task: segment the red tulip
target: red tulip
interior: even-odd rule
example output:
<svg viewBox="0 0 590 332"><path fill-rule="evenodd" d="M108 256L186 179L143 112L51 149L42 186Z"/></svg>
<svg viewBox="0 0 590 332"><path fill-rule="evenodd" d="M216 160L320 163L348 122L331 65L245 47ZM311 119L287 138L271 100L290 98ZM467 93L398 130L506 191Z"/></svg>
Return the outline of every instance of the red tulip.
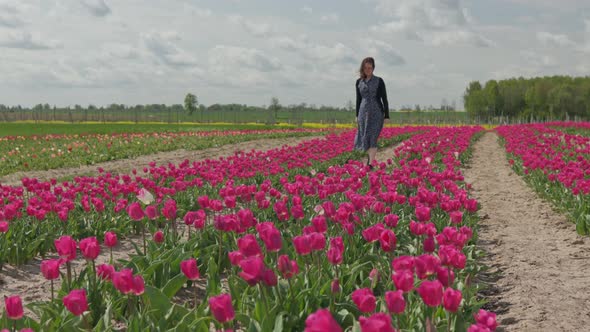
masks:
<svg viewBox="0 0 590 332"><path fill-rule="evenodd" d="M117 237L116 233L112 232L108 231L110 232L106 232L104 238L104 243L107 247L111 248L117 245Z"/></svg>
<svg viewBox="0 0 590 332"><path fill-rule="evenodd" d="M113 276L115 272L114 266L107 264L101 264L97 266L97 270L96 272L98 276L104 280L112 280Z"/></svg>
<svg viewBox="0 0 590 332"><path fill-rule="evenodd" d="M76 258L76 254L77 246L76 242L69 236L61 236L60 238L54 241L55 246L58 253L60 257L66 261L70 261Z"/></svg>
<svg viewBox="0 0 590 332"><path fill-rule="evenodd" d="M228 256L230 260L231 265L236 266L238 266L240 262L244 257L242 253L239 251L233 251L228 253Z"/></svg>
<svg viewBox="0 0 590 332"><path fill-rule="evenodd" d="M76 289L78 290L73 290L67 295L63 297L63 304L70 312L76 316L80 315L88 309L88 305L86 295L86 291L83 289Z"/></svg>
<svg viewBox="0 0 590 332"><path fill-rule="evenodd" d="M443 305L445 309L446 310L450 312L455 312L457 311L462 299L462 294L460 290L455 290L451 288L447 288L444 293L443 296Z"/></svg>
<svg viewBox="0 0 590 332"><path fill-rule="evenodd" d="M394 271L408 270L412 272L414 271L415 262L415 258L412 256L400 256L395 258L394 258L392 262L392 267Z"/></svg>
<svg viewBox="0 0 590 332"><path fill-rule="evenodd" d="M368 242L374 242L378 240L381 234L384 230L385 228L383 224L380 223L373 226L369 227L362 231L362 235L364 239Z"/></svg>
<svg viewBox="0 0 590 332"><path fill-rule="evenodd" d="M278 282L277 277L275 273L272 269L267 269L263 272L262 276L262 280L266 286L272 287L277 285Z"/></svg>
<svg viewBox="0 0 590 332"><path fill-rule="evenodd" d="M47 280L53 280L59 278L60 274L59 267L60 269L60 261L55 259L51 259L53 260L46 260L42 261L40 268L43 275Z"/></svg>
<svg viewBox="0 0 590 332"><path fill-rule="evenodd" d="M373 312L376 307L376 299L372 292L369 288L364 288L356 290L352 293L352 301L356 304L360 311L366 313Z"/></svg>
<svg viewBox="0 0 590 332"><path fill-rule="evenodd" d="M320 309L315 312L311 314L306 318L305 325L306 326L304 332L342 332L342 328L338 324L328 309Z"/></svg>
<svg viewBox="0 0 590 332"><path fill-rule="evenodd" d="M242 269L243 270L237 274L244 279L250 286L257 284L261 279L265 270L264 262L261 257L257 256L253 256L248 258L243 259L239 264Z"/></svg>
<svg viewBox="0 0 590 332"><path fill-rule="evenodd" d="M334 279L331 284L331 290L332 294L336 294L340 292L341 291L340 284L338 279Z"/></svg>
<svg viewBox="0 0 590 332"><path fill-rule="evenodd" d="M310 253L312 249L311 244L311 237L308 235L302 235L300 236L295 236L293 239L293 244L298 255L306 255Z"/></svg>
<svg viewBox="0 0 590 332"><path fill-rule="evenodd" d="M432 275L434 275L438 269L440 265L440 260L436 257L432 255L426 254L418 256L415 260L415 265L416 275L421 279L425 279Z"/></svg>
<svg viewBox="0 0 590 332"><path fill-rule="evenodd" d="M197 266L197 262L195 258L190 258L190 259L182 261L180 265L181 270L184 274L189 280L196 280L200 278L200 274Z"/></svg>
<svg viewBox="0 0 590 332"><path fill-rule="evenodd" d="M90 237L88 238L82 239L80 242L80 249L84 257L88 260L95 260L98 256L100 252L100 245L96 237Z"/></svg>
<svg viewBox="0 0 590 332"><path fill-rule="evenodd" d="M407 292L411 291L414 287L414 274L409 270L399 270L398 272L394 272L392 276L392 279L395 285L398 290L402 290L403 292Z"/></svg>
<svg viewBox="0 0 590 332"><path fill-rule="evenodd" d="M326 245L326 239L324 234L322 233L314 232L310 234L311 246L312 250L318 251L324 249Z"/></svg>
<svg viewBox="0 0 590 332"><path fill-rule="evenodd" d="M158 212L155 206L151 205L150 205L145 208L145 215L151 220L155 220L158 216Z"/></svg>
<svg viewBox="0 0 590 332"><path fill-rule="evenodd" d="M238 239L237 243L239 250L245 257L258 256L262 256L262 252L260 247L257 241L255 236L251 234L248 234L243 237Z"/></svg>
<svg viewBox="0 0 590 332"><path fill-rule="evenodd" d="M274 225L272 222L263 222L265 223L260 223L255 226L259 234L259 236L265 244L267 251L271 252L275 252L279 251L282 247L282 236L280 232Z"/></svg>
<svg viewBox="0 0 590 332"><path fill-rule="evenodd" d="M467 330L467 332L491 332L492 330L483 325L477 324L473 324L475 325L471 325Z"/></svg>
<svg viewBox="0 0 590 332"><path fill-rule="evenodd" d="M395 250L396 246L397 240L396 236L394 232L388 229L384 229L381 233L379 237L379 241L381 246L381 249L386 252L392 252Z"/></svg>
<svg viewBox="0 0 590 332"><path fill-rule="evenodd" d="M424 206L420 206L415 208L416 219L421 222L429 221L431 218L431 211L429 207Z"/></svg>
<svg viewBox="0 0 590 332"><path fill-rule="evenodd" d="M298 266L296 261L294 260L290 260L288 256L286 255L281 255L278 259L277 268L285 279L289 279L291 278L299 272Z"/></svg>
<svg viewBox="0 0 590 332"><path fill-rule="evenodd" d="M427 280L421 283L417 290L422 299L427 306L434 307L441 305L443 294L443 288L441 283L437 280L433 281Z"/></svg>
<svg viewBox="0 0 590 332"><path fill-rule="evenodd" d="M453 282L455 277L455 273L451 270L449 268L439 267L437 270L437 279L442 283L444 287L449 287Z"/></svg>
<svg viewBox="0 0 590 332"><path fill-rule="evenodd" d="M453 224L458 224L462 222L463 213L460 211L454 211L450 212L450 219Z"/></svg>
<svg viewBox="0 0 590 332"><path fill-rule="evenodd" d="M8 318L12 320L18 320L22 318L24 314L22 303L20 296L16 295L15 296L5 297L5 308L7 315Z"/></svg>
<svg viewBox="0 0 590 332"><path fill-rule="evenodd" d="M384 223L389 227L393 228L397 227L399 220L399 216L398 216L394 214L389 214L384 217Z"/></svg>
<svg viewBox="0 0 590 332"><path fill-rule="evenodd" d="M135 221L139 221L143 219L145 215L143 211L139 202L133 202L128 206L127 211L128 214L131 219Z"/></svg>
<svg viewBox="0 0 590 332"><path fill-rule="evenodd" d="M177 213L177 207L176 203L177 202L172 199L168 199L164 204L164 206L161 211L163 216L168 220L172 220L176 219Z"/></svg>
<svg viewBox="0 0 590 332"><path fill-rule="evenodd" d="M222 294L222 295L211 297L209 299L209 304L210 310L216 320L221 323L225 323L234 319L235 317L235 313L232 304L232 300L230 294Z"/></svg>
<svg viewBox="0 0 590 332"><path fill-rule="evenodd" d="M435 244L434 237L430 236L429 236L424 239L423 244L424 252L431 253L435 251Z"/></svg>
<svg viewBox="0 0 590 332"><path fill-rule="evenodd" d="M133 289L133 271L129 267L118 272L113 273L113 279L112 277L113 284L117 290L124 294L130 293Z"/></svg>
<svg viewBox="0 0 590 332"><path fill-rule="evenodd" d="M480 309L478 313L474 315L476 322L481 325L484 326L493 331L497 328L496 314L491 312L486 311L482 309Z"/></svg>
<svg viewBox="0 0 590 332"><path fill-rule="evenodd" d="M9 229L9 223L5 221L0 221L0 233L7 233Z"/></svg>
<svg viewBox="0 0 590 332"><path fill-rule="evenodd" d="M327 224L326 219L323 215L319 215L312 218L312 223L314 227L316 232L325 233L327 230Z"/></svg>
<svg viewBox="0 0 590 332"><path fill-rule="evenodd" d="M376 313L371 316L367 318L368 317L361 316L359 319L361 330L361 332L396 332L392 325L391 317L387 314L383 313Z"/></svg>
<svg viewBox="0 0 590 332"><path fill-rule="evenodd" d="M145 283L143 278L141 275L137 275L133 277L131 291L132 291L134 295L139 296L143 294L145 290Z"/></svg>
<svg viewBox="0 0 590 332"><path fill-rule="evenodd" d="M389 312L393 314L400 314L405 311L406 303L402 290L395 291L388 291L385 295L385 299Z"/></svg>
<svg viewBox="0 0 590 332"><path fill-rule="evenodd" d="M158 231L154 233L153 238L154 242L159 243L163 243L164 241L164 235L162 231Z"/></svg>

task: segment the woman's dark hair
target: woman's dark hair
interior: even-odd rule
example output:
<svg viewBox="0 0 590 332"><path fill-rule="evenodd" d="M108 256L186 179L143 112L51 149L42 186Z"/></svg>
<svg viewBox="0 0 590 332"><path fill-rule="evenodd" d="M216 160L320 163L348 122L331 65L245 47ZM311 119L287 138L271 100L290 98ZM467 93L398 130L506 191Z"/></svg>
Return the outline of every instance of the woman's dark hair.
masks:
<svg viewBox="0 0 590 332"><path fill-rule="evenodd" d="M372 66L374 70L375 66L375 62L373 58L371 57L365 57L367 58L363 59L361 64L359 72L361 79L365 79L366 77L365 73L364 72L364 67L366 63L370 63Z"/></svg>

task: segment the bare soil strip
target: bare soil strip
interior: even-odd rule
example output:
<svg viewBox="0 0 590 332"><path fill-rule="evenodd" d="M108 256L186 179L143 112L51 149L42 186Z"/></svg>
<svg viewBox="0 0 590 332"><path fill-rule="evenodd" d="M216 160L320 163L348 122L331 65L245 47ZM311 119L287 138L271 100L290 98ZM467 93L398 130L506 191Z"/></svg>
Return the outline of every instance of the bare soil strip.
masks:
<svg viewBox="0 0 590 332"><path fill-rule="evenodd" d="M120 174L129 173L135 168L139 173L153 161L158 165L178 164L187 159L191 161L206 159L215 159L232 155L237 151L243 151L247 152L254 149L259 150L268 150L286 145L296 145L302 142L325 136L308 136L306 137L291 137L271 139L262 139L223 145L219 147L190 151L182 149L173 151L163 152L126 159L105 162L77 167L63 168L41 171L19 172L0 177L0 183L4 185L21 185L21 179L25 177L45 180L93 174L98 174L98 169L101 168L108 172L115 174Z"/></svg>
<svg viewBox="0 0 590 332"><path fill-rule="evenodd" d="M588 331L590 324L590 238L577 236L574 223L567 221L566 217L552 210L550 203L542 199L510 168L503 149L498 143L496 133L488 132L475 144L470 168L464 170L466 181L474 186L472 194L481 204L481 218L478 244L486 253L484 261L491 269L482 275L481 279L489 284L489 288L482 293L490 302L487 309L495 311L498 315L498 321L504 331Z"/></svg>

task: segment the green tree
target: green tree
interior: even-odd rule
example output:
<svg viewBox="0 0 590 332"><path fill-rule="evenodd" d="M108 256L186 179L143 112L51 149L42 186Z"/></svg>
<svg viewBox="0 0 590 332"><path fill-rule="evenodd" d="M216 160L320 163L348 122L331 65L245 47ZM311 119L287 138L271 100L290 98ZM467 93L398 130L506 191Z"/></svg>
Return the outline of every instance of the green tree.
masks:
<svg viewBox="0 0 590 332"><path fill-rule="evenodd" d="M185 111L186 111L190 114L188 115L192 115L194 111L196 111L198 103L197 98L196 96L190 93L188 93L185 98L184 101L184 105Z"/></svg>

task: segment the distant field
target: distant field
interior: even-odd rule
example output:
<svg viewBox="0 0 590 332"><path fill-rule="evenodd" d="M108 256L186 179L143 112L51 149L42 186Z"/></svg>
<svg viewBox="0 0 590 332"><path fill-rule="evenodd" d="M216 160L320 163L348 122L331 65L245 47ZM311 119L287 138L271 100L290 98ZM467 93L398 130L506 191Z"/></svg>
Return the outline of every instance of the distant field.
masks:
<svg viewBox="0 0 590 332"><path fill-rule="evenodd" d="M223 110L211 112L202 112L198 111L191 115L184 112L173 113L155 112L129 112L119 113L81 111L68 113L59 110L55 112L35 113L30 111L14 112L0 112L0 123L5 123L19 121L60 121L66 123L84 123L88 122L109 123L118 122L139 123L165 123L169 124L196 123L218 123L253 124L263 125L269 121L294 125L311 123L328 124L337 124L354 123L355 113L351 111L325 111L321 110L296 112L290 111L278 111L275 117L268 112L252 111ZM405 112L391 111L390 115L392 122L407 124L431 124L444 123L463 124L472 122L466 112L440 111Z"/></svg>

